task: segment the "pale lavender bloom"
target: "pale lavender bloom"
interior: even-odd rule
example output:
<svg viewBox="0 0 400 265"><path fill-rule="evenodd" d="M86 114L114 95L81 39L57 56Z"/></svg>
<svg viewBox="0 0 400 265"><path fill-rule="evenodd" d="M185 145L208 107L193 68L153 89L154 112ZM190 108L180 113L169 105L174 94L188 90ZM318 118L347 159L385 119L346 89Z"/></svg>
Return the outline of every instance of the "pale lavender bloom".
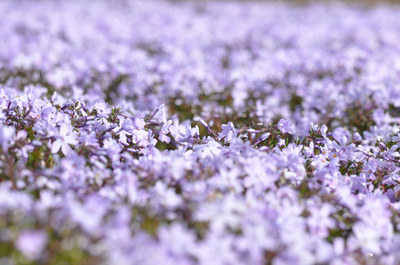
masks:
<svg viewBox="0 0 400 265"><path fill-rule="evenodd" d="M228 124L224 124L220 127L222 127L222 133L221 131L218 135L219 139L221 139L225 138L225 141L229 142L233 139L237 137L238 130L236 130L232 122L228 122Z"/></svg>
<svg viewBox="0 0 400 265"><path fill-rule="evenodd" d="M54 196L54 192L49 190L42 190L40 193L40 198L39 205L45 209L46 209L58 206L62 203L62 199L61 196L55 195Z"/></svg>
<svg viewBox="0 0 400 265"><path fill-rule="evenodd" d="M148 132L149 141L149 145L154 146L156 145L158 141L156 141L158 140L154 138L154 135L151 129L149 129Z"/></svg>
<svg viewBox="0 0 400 265"><path fill-rule="evenodd" d="M259 220L260 216L255 215L252 210L248 215L246 213L247 218L251 217L258 218L251 221L244 225L242 229L243 231L243 235L238 237L235 241L235 244L240 252L244 253L244 259L246 263L251 260L252 264L262 264L264 258L263 254L266 250L273 251L279 248L279 241L276 237L276 233L278 233L278 226L274 226L271 220L265 220L263 221ZM272 229L276 229L275 231ZM265 218L264 216L261 217Z"/></svg>
<svg viewBox="0 0 400 265"><path fill-rule="evenodd" d="M319 155L315 155L312 159L312 165L318 167L316 168L320 168L328 165L329 164L328 155L326 154L317 154Z"/></svg>
<svg viewBox="0 0 400 265"><path fill-rule="evenodd" d="M126 146L129 146L129 144L127 140L127 136L135 134L136 136L136 130L133 124L133 123L132 119L126 119L123 117L121 117L119 122L119 126L115 127L114 130L119 137L119 142Z"/></svg>
<svg viewBox="0 0 400 265"><path fill-rule="evenodd" d="M159 105L149 118L149 120L153 119L157 119L161 120L165 123L166 122L164 110L165 105L164 103L160 105Z"/></svg>
<svg viewBox="0 0 400 265"><path fill-rule="evenodd" d="M206 182L216 187L220 187L222 190L227 189L233 190L238 193L243 191L242 181L238 178L241 174L243 172L236 167L231 168L233 169L226 169L222 168L219 170L220 172Z"/></svg>
<svg viewBox="0 0 400 265"><path fill-rule="evenodd" d="M291 121L289 120L281 119L278 123L278 129L283 133L292 133L291 128Z"/></svg>
<svg viewBox="0 0 400 265"><path fill-rule="evenodd" d="M74 154L74 155L69 156L61 160L61 164L64 170L68 172L75 173L82 173L82 171L81 171L85 165L85 159L82 157Z"/></svg>
<svg viewBox="0 0 400 265"><path fill-rule="evenodd" d="M81 144L85 146L89 146L91 147L98 148L99 146L97 137L95 132L91 132L89 133L82 133L78 138Z"/></svg>
<svg viewBox="0 0 400 265"><path fill-rule="evenodd" d="M20 191L12 190L11 187L10 182L4 182L0 183L0 214L4 214L8 212L8 211L19 210L26 212L33 207L33 199L26 193L22 191Z"/></svg>
<svg viewBox="0 0 400 265"><path fill-rule="evenodd" d="M185 123L187 124L179 125L172 125L170 128L170 132L176 142L181 143L185 143L189 144L190 147L193 146L194 142L199 136L199 127L196 125L193 129L189 123Z"/></svg>
<svg viewBox="0 0 400 265"><path fill-rule="evenodd" d="M374 158L378 154L378 150L377 150L374 148L370 146L366 145L367 146L362 145L358 145L360 146L357 146L357 149L361 152L366 156L368 157L372 157Z"/></svg>
<svg viewBox="0 0 400 265"><path fill-rule="evenodd" d="M123 130L130 134L135 128L133 123L132 119L126 119L123 117L121 117L119 123L120 127L118 127L118 132L122 130ZM116 128L113 130L117 130L117 128Z"/></svg>
<svg viewBox="0 0 400 265"><path fill-rule="evenodd" d="M112 161L116 161L120 159L120 154L122 150L122 149L119 143L113 139L107 139L103 141L103 147L106 151L108 156L110 157Z"/></svg>
<svg viewBox="0 0 400 265"><path fill-rule="evenodd" d="M51 145L51 152L53 153L57 153L61 150L63 154L67 156L71 154L73 151L70 145L76 145L78 142L75 135L70 126L66 125L67 124L62 124L60 127L59 131L56 135L56 139Z"/></svg>
<svg viewBox="0 0 400 265"><path fill-rule="evenodd" d="M332 135L336 141L332 141L331 143L334 150L335 150L335 154L331 155L334 157L339 157L341 161L342 160L353 159L355 155L354 151L356 150L355 148L355 144L353 143L347 145L348 139L346 135L346 131L342 128L336 128L332 134Z"/></svg>
<svg viewBox="0 0 400 265"><path fill-rule="evenodd" d="M233 193L229 193L222 198L211 202L204 202L201 206L197 211L195 215L195 219L199 221L203 221L210 222L210 228L213 233L218 234L222 233L226 227L236 228L240 226L241 220L241 215L246 212L246 206L243 199L238 198L237 199Z"/></svg>
<svg viewBox="0 0 400 265"><path fill-rule="evenodd" d="M165 134L168 134L171 126L172 124L172 120L168 120L167 122L163 124L161 129L160 132L159 136L159 140L166 143L169 143L171 139Z"/></svg>
<svg viewBox="0 0 400 265"><path fill-rule="evenodd" d="M3 125L0 125L0 143L3 150L3 152L7 152L9 147L12 143L13 142L12 140L15 133L15 129L16 128Z"/></svg>
<svg viewBox="0 0 400 265"><path fill-rule="evenodd" d="M365 163L364 170L366 173L371 175L371 178L375 179L375 176L372 174L375 173L378 168L378 163L377 159L373 158L369 158Z"/></svg>
<svg viewBox="0 0 400 265"><path fill-rule="evenodd" d="M196 146L192 147L196 154L203 158L208 157L213 157L220 154L222 151L222 145L212 139L205 144L194 145Z"/></svg>
<svg viewBox="0 0 400 265"><path fill-rule="evenodd" d="M108 213L109 202L105 200L98 195L92 195L85 198L85 202L81 203L73 198L67 198L67 207L70 215L73 221L80 225L86 233L93 235L98 236L102 234L102 223L103 217Z"/></svg>
<svg viewBox="0 0 400 265"><path fill-rule="evenodd" d="M130 135L131 135L131 134L125 131L120 131L118 135L119 135L119 141L122 145L127 146L129 146L129 142L126 140L128 140L127 136Z"/></svg>
<svg viewBox="0 0 400 265"><path fill-rule="evenodd" d="M261 191L273 187L274 183L279 177L278 168L276 164L272 159L265 161L258 157L253 157L243 160L243 173L247 174L243 181L243 186L247 188L252 188L257 191Z"/></svg>
<svg viewBox="0 0 400 265"><path fill-rule="evenodd" d="M170 208L174 208L178 206L182 203L182 198L177 195L173 189L169 188L163 183L159 181L155 184L154 190L155 192L160 201L161 204L165 206Z"/></svg>
<svg viewBox="0 0 400 265"><path fill-rule="evenodd" d="M323 124L319 130L323 138L326 138L327 137L326 133L328 129L328 128L324 123L324 126Z"/></svg>
<svg viewBox="0 0 400 265"><path fill-rule="evenodd" d="M47 243L47 235L45 231L39 230L24 230L26 231L21 232L17 239L16 240L15 245L18 250L28 259L30 260L34 260L39 259L42 255Z"/></svg>
<svg viewBox="0 0 400 265"><path fill-rule="evenodd" d="M392 120L392 119L388 113L384 113L386 112L382 109L377 109L373 112L372 117L374 121L375 121L378 126L383 126L385 124L389 124Z"/></svg>
<svg viewBox="0 0 400 265"><path fill-rule="evenodd" d="M397 151L399 147L397 146L399 145L393 145L389 150L382 152L382 156L383 155L388 158L390 159L394 159L398 157L400 157L400 153Z"/></svg>
<svg viewBox="0 0 400 265"><path fill-rule="evenodd" d="M314 205L310 207L309 206L309 210L311 214L312 215L308 218L307 222L310 228L311 233L321 237L322 238L324 238L328 236L329 232L328 230L334 227L335 223L334 219L329 216L333 213L334 213L334 208L329 204L324 204L320 206L321 207Z"/></svg>
<svg viewBox="0 0 400 265"><path fill-rule="evenodd" d="M352 229L357 240L358 245L363 251L366 254L372 253L373 254L380 254L381 252L380 241L380 235L379 231L375 229L375 228L364 223L359 222L354 225Z"/></svg>
<svg viewBox="0 0 400 265"><path fill-rule="evenodd" d="M351 187L353 192L363 193L367 193L368 192L366 175L365 174L362 174L358 175L353 175L349 176L349 177L351 181Z"/></svg>
<svg viewBox="0 0 400 265"><path fill-rule="evenodd" d="M346 146L347 142L347 139L346 132L343 128L339 127L334 130L332 134L333 138L338 142L340 146Z"/></svg>
<svg viewBox="0 0 400 265"><path fill-rule="evenodd" d="M313 157L314 155L314 142L310 142L309 146L304 147L304 154L308 157Z"/></svg>
<svg viewBox="0 0 400 265"><path fill-rule="evenodd" d="M132 119L133 121L133 126L134 126L136 130L143 130L145 125L146 124L144 120L145 116L145 114L140 112L141 113L139 113Z"/></svg>
<svg viewBox="0 0 400 265"><path fill-rule="evenodd" d="M135 144L146 146L149 144L149 134L144 130L134 130L132 133L132 142Z"/></svg>
<svg viewBox="0 0 400 265"><path fill-rule="evenodd" d="M400 142L400 133L396 134L398 135L392 137L392 141L398 143L396 142Z"/></svg>
<svg viewBox="0 0 400 265"><path fill-rule="evenodd" d="M93 109L95 109L97 113L97 117L102 118L107 118L110 113L111 115L111 110L108 106L108 103L107 103L103 101L96 103L93 107Z"/></svg>
<svg viewBox="0 0 400 265"><path fill-rule="evenodd" d="M170 254L177 257L184 257L184 256L188 257L193 254L196 250L196 238L192 231L184 227L179 223L174 223L169 226L164 226L159 229L158 234L159 239Z"/></svg>
<svg viewBox="0 0 400 265"><path fill-rule="evenodd" d="M314 131L318 131L319 127L318 124L315 124L311 122L310 125L310 130Z"/></svg>
<svg viewBox="0 0 400 265"><path fill-rule="evenodd" d="M235 240L234 236L224 235L226 236L215 234L214 233L209 236L203 241L199 243L194 256L198 259L200 264L213 264L217 265L234 264L241 264L239 257L239 253L236 252L233 247Z"/></svg>
<svg viewBox="0 0 400 265"><path fill-rule="evenodd" d="M296 173L296 178L302 179L305 175L306 174L305 169L303 164L305 161L304 157L301 154L302 146L296 146L295 144L291 143L287 146L288 147L282 149L282 160L285 161L288 168L289 169Z"/></svg>

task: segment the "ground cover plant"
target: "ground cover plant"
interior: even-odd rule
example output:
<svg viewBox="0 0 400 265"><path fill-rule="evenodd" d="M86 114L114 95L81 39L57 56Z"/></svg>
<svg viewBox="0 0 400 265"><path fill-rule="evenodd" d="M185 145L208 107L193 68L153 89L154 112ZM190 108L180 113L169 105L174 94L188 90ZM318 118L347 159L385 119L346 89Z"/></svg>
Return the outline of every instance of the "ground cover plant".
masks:
<svg viewBox="0 0 400 265"><path fill-rule="evenodd" d="M274 3L208 2L171 3L158 1L1 1L0 100L0 264L337 264L400 264L400 155L398 151L400 140L400 31L399 8L395 6L357 7L341 4L312 4L301 6Z"/></svg>

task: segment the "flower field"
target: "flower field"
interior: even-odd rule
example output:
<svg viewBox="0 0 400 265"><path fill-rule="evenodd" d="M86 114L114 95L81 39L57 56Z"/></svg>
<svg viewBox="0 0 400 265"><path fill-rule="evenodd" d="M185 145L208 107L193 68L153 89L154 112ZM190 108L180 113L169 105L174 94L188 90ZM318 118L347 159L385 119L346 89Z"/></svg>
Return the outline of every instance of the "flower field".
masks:
<svg viewBox="0 0 400 265"><path fill-rule="evenodd" d="M233 2L95 1L0 1L0 41L0 264L66 264L79 265L116 264L167 265L306 264L400 264L400 30L399 7L382 5L367 8L335 3L299 5L267 2Z"/></svg>

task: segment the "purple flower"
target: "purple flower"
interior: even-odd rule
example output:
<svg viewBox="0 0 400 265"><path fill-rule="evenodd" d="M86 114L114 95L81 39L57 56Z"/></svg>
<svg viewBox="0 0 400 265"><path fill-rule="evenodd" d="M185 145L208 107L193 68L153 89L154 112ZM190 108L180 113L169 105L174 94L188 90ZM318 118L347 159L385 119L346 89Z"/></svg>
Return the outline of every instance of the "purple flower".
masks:
<svg viewBox="0 0 400 265"><path fill-rule="evenodd" d="M47 243L47 235L44 231L40 230L24 230L18 237L15 243L16 248L28 259L31 260L35 260L39 258L42 254L44 250Z"/></svg>
<svg viewBox="0 0 400 265"><path fill-rule="evenodd" d="M397 143L400 142L400 133L396 134L398 135L392 137L392 141Z"/></svg>
<svg viewBox="0 0 400 265"><path fill-rule="evenodd" d="M79 141L80 141L82 145L97 148L99 147L98 140L95 132L92 132L88 133L82 133L79 137Z"/></svg>
<svg viewBox="0 0 400 265"><path fill-rule="evenodd" d="M290 123L291 125L291 121L290 120L286 120L282 119L278 122L278 129L283 133L292 133Z"/></svg>
<svg viewBox="0 0 400 265"><path fill-rule="evenodd" d="M82 227L84 231L92 235L96 235L98 236L102 234L102 220L108 210L109 204L104 199L97 195L92 195L85 198L85 200L82 204L78 201L70 197L67 203L70 215L74 221Z"/></svg>
<svg viewBox="0 0 400 265"><path fill-rule="evenodd" d="M176 223L169 226L163 226L158 232L159 237L161 241L171 254L178 257L191 255L196 249L196 243L195 237L191 231L185 228L182 224Z"/></svg>
<svg viewBox="0 0 400 265"><path fill-rule="evenodd" d="M328 235L328 229L329 229L333 228L335 224L334 219L329 215L334 212L334 208L329 204L323 204L322 206L312 205L309 209L309 210L311 214L309 218L308 219L308 224L312 233L319 236L323 237L327 237Z"/></svg>
<svg viewBox="0 0 400 265"><path fill-rule="evenodd" d="M143 130L145 125L146 124L144 120L145 116L145 114L140 112L141 113L139 113L132 119L133 123L133 127L134 126L136 130Z"/></svg>
<svg viewBox="0 0 400 265"><path fill-rule="evenodd" d="M160 131L159 138L160 141L167 143L169 143L171 139L165 134L168 134L172 123L172 120L169 120L165 123L164 123Z"/></svg>
<svg viewBox="0 0 400 265"><path fill-rule="evenodd" d="M168 187L163 183L159 181L155 184L154 189L157 198L159 199L161 204L169 208L174 208L179 206L182 202L182 198L177 195L174 190Z"/></svg>
<svg viewBox="0 0 400 265"><path fill-rule="evenodd" d="M345 146L347 143L347 139L346 132L343 128L339 127L334 130L332 134L333 138L340 144L338 145Z"/></svg>
<svg viewBox="0 0 400 265"><path fill-rule="evenodd" d="M108 104L106 102L102 101L97 103L93 106L93 109L95 109L97 113L97 117L102 118L107 118L111 112L110 108L108 108Z"/></svg>
<svg viewBox="0 0 400 265"><path fill-rule="evenodd" d="M237 137L237 135L238 131L235 128L232 122L228 122L228 124L224 124L221 126L222 130L223 131L218 134L219 139L221 139L225 138L226 143L227 142L230 142L232 139Z"/></svg>
<svg viewBox="0 0 400 265"><path fill-rule="evenodd" d="M175 125L171 126L170 131L171 135L173 136L175 141L179 143L186 143L191 147L192 147L195 141L199 136L199 128L196 124L195 128L192 128L189 123L185 123L187 124L179 125Z"/></svg>
<svg viewBox="0 0 400 265"><path fill-rule="evenodd" d="M382 151L382 155L390 159L394 159L400 156L399 152L397 151L399 147L397 146L399 145L393 145L390 149L383 152ZM385 149L387 149L386 147L385 145Z"/></svg>
<svg viewBox="0 0 400 265"><path fill-rule="evenodd" d="M56 139L52 144L51 147L51 152L53 153L57 153L61 150L63 154L67 156L71 154L73 152L70 146L71 145L76 145L78 142L76 138L76 135L72 132L71 127L65 124L61 124L59 132L55 135Z"/></svg>
<svg viewBox="0 0 400 265"><path fill-rule="evenodd" d="M335 153L331 156L334 157L339 157L340 160L349 160L353 159L355 155L354 151L356 150L354 142L348 145L347 144L348 139L346 135L346 131L342 128L340 127L336 129L335 129L333 133L332 134L333 138L337 141L332 141L332 146L334 150L335 148Z"/></svg>
<svg viewBox="0 0 400 265"><path fill-rule="evenodd" d="M217 142L212 139L213 140L211 140L205 144L201 144L197 145L194 146L193 149L199 156L203 158L208 157L212 157L220 154L221 152L222 146Z"/></svg>
<svg viewBox="0 0 400 265"><path fill-rule="evenodd" d="M314 142L310 142L309 147L304 147L304 154L308 157L313 157L314 155Z"/></svg>
<svg viewBox="0 0 400 265"><path fill-rule="evenodd" d="M0 143L3 150L3 152L7 152L10 145L11 145L13 136L14 136L15 132L15 128L13 127L6 126L2 125L0 125Z"/></svg>
<svg viewBox="0 0 400 265"><path fill-rule="evenodd" d="M380 254L381 252L380 241L380 235L379 230L377 230L373 227L361 222L359 222L354 225L352 229L359 245L362 250L367 254L371 253L374 254ZM380 218L377 216L373 217L376 218Z"/></svg>

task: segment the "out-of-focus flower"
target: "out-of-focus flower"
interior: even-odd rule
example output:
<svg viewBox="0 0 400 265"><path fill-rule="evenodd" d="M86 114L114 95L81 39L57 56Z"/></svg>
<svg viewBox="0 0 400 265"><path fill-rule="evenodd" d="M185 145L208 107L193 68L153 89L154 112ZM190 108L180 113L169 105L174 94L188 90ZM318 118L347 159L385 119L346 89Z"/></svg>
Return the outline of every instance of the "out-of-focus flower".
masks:
<svg viewBox="0 0 400 265"><path fill-rule="evenodd" d="M374 227L366 225L367 224L361 223L356 223L352 228L357 239L360 247L366 254L372 253L373 254L380 254L381 252L380 241L380 235L378 231Z"/></svg>
<svg viewBox="0 0 400 265"><path fill-rule="evenodd" d="M2 125L0 125L0 143L3 150L3 152L7 152L10 145L11 145L13 136L14 136L15 132L15 128L13 127L6 126Z"/></svg>
<svg viewBox="0 0 400 265"><path fill-rule="evenodd" d="M15 245L18 250L28 259L31 260L35 260L41 257L46 246L47 242L47 235L44 231L40 230L26 230L22 232L21 232L17 239L16 240Z"/></svg>

